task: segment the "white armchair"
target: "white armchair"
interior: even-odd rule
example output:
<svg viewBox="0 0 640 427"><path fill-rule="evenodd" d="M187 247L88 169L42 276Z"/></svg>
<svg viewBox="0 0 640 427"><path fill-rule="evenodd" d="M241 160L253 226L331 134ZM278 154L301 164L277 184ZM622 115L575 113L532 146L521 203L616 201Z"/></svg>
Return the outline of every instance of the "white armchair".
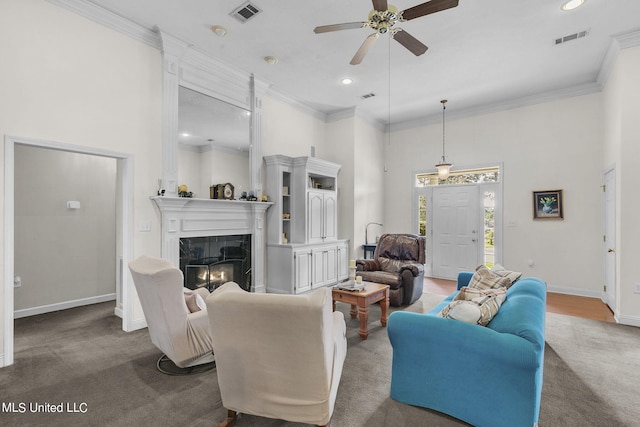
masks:
<svg viewBox="0 0 640 427"><path fill-rule="evenodd" d="M347 349L345 320L342 312L332 312L331 289L323 288L304 295L283 295L245 292L235 282L228 282L214 291L206 300L216 358L218 380L223 405L228 411L228 419L219 425L233 425L238 412L276 419L320 425L327 425L332 415Z"/></svg>
<svg viewBox="0 0 640 427"><path fill-rule="evenodd" d="M183 287L183 273L167 260L145 256L128 263L146 320L152 343L164 353L156 365L161 372L175 375L195 373L210 369L215 366L205 300L209 293L205 288L194 292ZM202 302L198 308L198 299Z"/></svg>

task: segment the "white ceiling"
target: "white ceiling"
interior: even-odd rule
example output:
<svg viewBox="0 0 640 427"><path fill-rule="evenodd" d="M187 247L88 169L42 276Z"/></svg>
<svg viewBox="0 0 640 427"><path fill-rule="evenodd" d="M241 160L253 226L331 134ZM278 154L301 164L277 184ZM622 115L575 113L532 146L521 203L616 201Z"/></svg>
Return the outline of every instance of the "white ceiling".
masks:
<svg viewBox="0 0 640 427"><path fill-rule="evenodd" d="M128 18L148 28L158 27L186 41L215 58L266 80L274 90L327 114L356 106L358 112L384 123L399 123L438 114L441 110L440 99L448 99L447 114L502 103L595 83L614 36L640 29L640 0L587 0L583 6L571 12L561 11L563 0L461 0L458 7L402 23L399 26L430 47L424 55L416 57L388 36L381 36L360 65L348 65L351 58L372 30L364 28L317 34L312 31L317 26L344 22L365 21L372 7L371 0L324 0L315 2L296 0L250 0L263 11L244 24L229 14L246 0L90 0L94 3ZM556 46L555 39L588 29L588 36ZM398 0L389 2L401 10L420 4L421 0ZM213 25L221 25L229 31L225 37L218 37L209 29ZM280 59L276 65L269 65L262 59L269 54ZM353 84L344 87L340 81L346 77L353 79ZM366 100L360 97L370 93L377 95Z"/></svg>

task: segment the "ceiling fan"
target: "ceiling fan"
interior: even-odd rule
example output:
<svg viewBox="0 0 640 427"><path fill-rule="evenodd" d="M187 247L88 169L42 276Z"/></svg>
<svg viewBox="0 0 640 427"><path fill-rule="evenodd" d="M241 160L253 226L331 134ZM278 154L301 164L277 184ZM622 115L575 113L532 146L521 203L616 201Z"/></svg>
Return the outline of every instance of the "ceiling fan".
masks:
<svg viewBox="0 0 640 427"><path fill-rule="evenodd" d="M459 0L431 0L399 12L395 6L388 4L387 0L372 0L373 10L369 13L368 20L363 22L355 22L318 26L313 31L318 34L335 31L368 27L376 31L367 37L352 59L350 64L355 65L359 64L363 59L381 34L390 33L391 37L417 56L424 54L428 47L401 28L393 26L398 22L403 22L458 6Z"/></svg>

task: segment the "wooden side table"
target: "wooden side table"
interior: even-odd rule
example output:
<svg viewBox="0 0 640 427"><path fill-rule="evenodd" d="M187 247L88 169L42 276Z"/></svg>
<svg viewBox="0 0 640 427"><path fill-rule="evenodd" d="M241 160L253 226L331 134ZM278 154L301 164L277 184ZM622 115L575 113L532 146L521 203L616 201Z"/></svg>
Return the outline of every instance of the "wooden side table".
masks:
<svg viewBox="0 0 640 427"><path fill-rule="evenodd" d="M350 312L351 318L355 318L357 313L360 322L359 335L362 340L366 340L368 336L368 319L369 305L380 301L381 311L381 316L380 323L384 328L387 323L387 315L389 304L389 286L370 282L365 282L365 288L358 292L353 291L341 290L336 287L332 287L333 310L335 311L337 301L343 302L351 305Z"/></svg>

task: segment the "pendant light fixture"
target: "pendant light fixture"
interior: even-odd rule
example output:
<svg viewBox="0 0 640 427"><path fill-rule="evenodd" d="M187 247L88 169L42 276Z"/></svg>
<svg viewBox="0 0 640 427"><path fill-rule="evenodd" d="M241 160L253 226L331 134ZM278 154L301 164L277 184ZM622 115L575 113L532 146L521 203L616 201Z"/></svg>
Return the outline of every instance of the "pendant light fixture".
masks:
<svg viewBox="0 0 640 427"><path fill-rule="evenodd" d="M440 163L437 164L436 167L438 171L438 175L439 179L444 180L449 176L452 165L452 163L447 162L445 158L445 116L446 104L447 100L445 99L440 101L442 104L442 116L443 114L442 123L443 128L442 135L443 139L442 146L442 157Z"/></svg>

